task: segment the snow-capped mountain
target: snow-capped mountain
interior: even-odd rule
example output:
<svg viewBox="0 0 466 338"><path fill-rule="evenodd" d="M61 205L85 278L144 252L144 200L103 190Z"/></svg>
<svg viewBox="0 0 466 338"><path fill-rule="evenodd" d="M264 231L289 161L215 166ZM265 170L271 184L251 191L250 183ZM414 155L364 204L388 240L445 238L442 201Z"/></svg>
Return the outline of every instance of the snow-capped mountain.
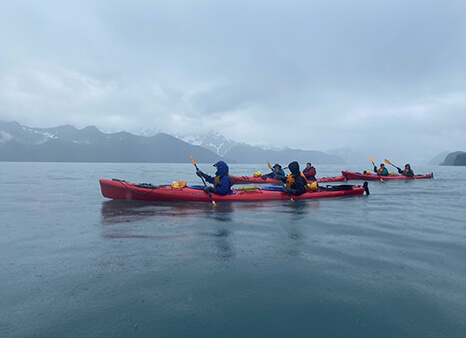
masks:
<svg viewBox="0 0 466 338"><path fill-rule="evenodd" d="M131 133L135 134L134 135L147 137L151 137L156 135L161 132L161 130L157 128L144 128L139 130Z"/></svg>
<svg viewBox="0 0 466 338"><path fill-rule="evenodd" d="M189 134L175 134L174 136L183 141L189 144L198 145L204 148L208 149L221 156L224 156L226 152L232 148L240 143L234 141L226 138L217 132L212 130L205 134L201 135Z"/></svg>
<svg viewBox="0 0 466 338"><path fill-rule="evenodd" d="M210 163L219 161L222 157L202 147L188 144L172 136L162 133L149 137L139 136L126 132L105 134L92 125L82 129L67 125L49 128L34 128L23 126L16 122L8 122L0 121L0 161L27 161L56 162L111 162L118 163L122 162L151 163L188 163L191 155L195 157L197 161L201 163L205 162Z"/></svg>

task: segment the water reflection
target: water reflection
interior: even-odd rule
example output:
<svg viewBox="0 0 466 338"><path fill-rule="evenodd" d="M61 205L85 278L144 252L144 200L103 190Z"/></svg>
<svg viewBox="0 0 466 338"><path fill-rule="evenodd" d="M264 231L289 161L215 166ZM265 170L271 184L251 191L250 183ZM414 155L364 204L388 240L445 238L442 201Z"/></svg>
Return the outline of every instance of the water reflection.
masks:
<svg viewBox="0 0 466 338"><path fill-rule="evenodd" d="M293 203L287 204L283 211L291 215L287 218L288 222L284 223L283 226L290 240L287 252L290 255L294 257L301 255L305 247L306 237L302 226L309 226L312 222L312 213L319 209L320 205L319 200L297 200Z"/></svg>
<svg viewBox="0 0 466 338"><path fill-rule="evenodd" d="M320 205L319 200L295 200L295 202L286 204L284 206L284 212L291 214L291 221L298 221L305 218L314 211L319 209Z"/></svg>
<svg viewBox="0 0 466 338"><path fill-rule="evenodd" d="M235 257L235 230L238 224L243 224L255 219L260 219L265 213L270 220L270 214L277 213L277 221L282 220L283 228L290 241L288 253L293 256L298 256L302 251L305 243L304 228L308 223L312 222L312 213L319 209L319 200L304 201L298 200L294 202L288 201L257 202L249 203L218 203L216 207L209 203L187 202L159 202L155 203L140 201L110 200L102 203L101 211L102 235L105 239L138 238L146 238L160 240L182 245L196 243L207 237L212 239L210 247L215 250L215 257L221 260L227 260Z"/></svg>
<svg viewBox="0 0 466 338"><path fill-rule="evenodd" d="M212 235L215 239L215 243L216 255L220 260L225 261L230 259L234 257L235 253L233 242L232 231L228 229L222 228L218 228Z"/></svg>
<svg viewBox="0 0 466 338"><path fill-rule="evenodd" d="M205 214L207 218L212 218L220 222L226 222L228 223L232 221L232 216L235 209L233 203L226 202L228 203L219 203L216 207L208 209L203 209L205 210Z"/></svg>
<svg viewBox="0 0 466 338"><path fill-rule="evenodd" d="M184 248L207 237L212 239L210 247L214 250L214 256L218 259L224 261L235 257L235 251L233 242L232 219L235 210L239 210L231 203L222 203L214 207L210 204L190 202L186 203L151 203L136 201L123 201L114 200L103 202L101 210L103 230L102 235L105 239L138 238L155 239L175 243L180 242ZM187 219L192 220L193 216L205 220L204 224L210 220L211 227L206 231L205 227L187 226ZM244 205L242 210L249 210L258 207L251 205ZM169 227L164 226L167 220L173 220L173 223L168 223ZM205 245L199 246L195 247L206 249ZM177 227L181 222L183 227ZM158 226L151 226L154 222Z"/></svg>
<svg viewBox="0 0 466 338"><path fill-rule="evenodd" d="M109 225L121 223L139 221L156 216L164 216L182 218L202 217L228 223L232 221L235 214L249 211L257 213L282 212L289 212L298 215L307 213L306 209L311 205L311 209L316 208L316 203L308 204L304 201L296 201L295 203L278 201L242 203L233 203L229 202L217 203L216 208L209 203L189 202L161 202L153 203L142 201L114 200L102 202L101 212L103 225ZM284 205L289 207L289 210L283 209Z"/></svg>

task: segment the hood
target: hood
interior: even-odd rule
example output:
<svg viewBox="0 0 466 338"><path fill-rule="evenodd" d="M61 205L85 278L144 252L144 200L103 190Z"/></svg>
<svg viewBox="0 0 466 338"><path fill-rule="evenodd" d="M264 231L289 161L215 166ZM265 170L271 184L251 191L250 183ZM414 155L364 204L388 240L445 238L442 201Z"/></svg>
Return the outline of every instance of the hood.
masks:
<svg viewBox="0 0 466 338"><path fill-rule="evenodd" d="M227 175L229 172L229 168L227 164L223 161L219 161L213 165L218 168L215 174L216 176L220 176Z"/></svg>
<svg viewBox="0 0 466 338"><path fill-rule="evenodd" d="M289 163L288 167L291 173L295 175L299 175L299 173L300 171L298 162L294 161L290 163Z"/></svg>

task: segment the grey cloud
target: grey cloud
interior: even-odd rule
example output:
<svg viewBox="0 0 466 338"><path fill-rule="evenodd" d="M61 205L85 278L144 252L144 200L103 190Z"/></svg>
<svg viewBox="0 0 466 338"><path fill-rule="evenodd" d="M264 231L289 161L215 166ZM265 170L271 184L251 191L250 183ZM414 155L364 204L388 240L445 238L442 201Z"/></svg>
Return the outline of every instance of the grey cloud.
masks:
<svg viewBox="0 0 466 338"><path fill-rule="evenodd" d="M70 123L81 127L92 124L105 129L139 129L151 127L170 132L212 129L238 141L325 150L343 146L371 149L379 138L387 139L392 149L402 148L405 141L416 145L417 152L429 157L431 152L458 147L465 142L464 100L460 97L466 90L465 44L466 24L462 17L466 4L458 1L405 1L375 2L342 0L329 2L307 1L239 1L228 3L208 1L163 2L159 1L112 2L50 1L32 3L28 1L3 2L0 6L0 46L0 118L41 127Z"/></svg>

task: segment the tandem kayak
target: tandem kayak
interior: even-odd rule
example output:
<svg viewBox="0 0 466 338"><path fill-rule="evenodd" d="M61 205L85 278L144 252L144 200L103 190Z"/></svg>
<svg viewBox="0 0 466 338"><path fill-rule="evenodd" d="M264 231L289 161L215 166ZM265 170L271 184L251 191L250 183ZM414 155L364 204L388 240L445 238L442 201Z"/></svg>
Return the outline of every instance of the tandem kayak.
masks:
<svg viewBox="0 0 466 338"><path fill-rule="evenodd" d="M210 197L202 190L203 186L176 188L169 186L155 186L145 183L139 184L135 184L121 180L99 179L103 196L112 199L142 200L147 201L188 201L211 202ZM264 187L263 189L255 187L256 188L245 188L248 190L234 189L232 194L226 195L211 194L215 202L234 201L248 202L253 201L283 200L290 200L290 197L282 191L278 191L279 187ZM320 187L318 191L311 192L307 192L299 196L291 196L295 199L327 198L357 195L369 194L366 181L363 186L345 185Z"/></svg>
<svg viewBox="0 0 466 338"><path fill-rule="evenodd" d="M231 176L232 180L234 184L279 184L281 183L277 180L272 178L263 178L260 176L256 177L252 176ZM345 182L345 178L342 174L341 176L333 177L325 177L317 179L316 182L320 183L329 182ZM313 181L308 181L311 182Z"/></svg>
<svg viewBox="0 0 466 338"><path fill-rule="evenodd" d="M381 180L379 179L388 180L402 180L425 179L432 179L433 177L433 173L424 175L416 175L413 177L409 177L402 175L398 175L380 176L376 174L366 174L354 172L344 171L342 171L342 175L347 179L345 180Z"/></svg>

